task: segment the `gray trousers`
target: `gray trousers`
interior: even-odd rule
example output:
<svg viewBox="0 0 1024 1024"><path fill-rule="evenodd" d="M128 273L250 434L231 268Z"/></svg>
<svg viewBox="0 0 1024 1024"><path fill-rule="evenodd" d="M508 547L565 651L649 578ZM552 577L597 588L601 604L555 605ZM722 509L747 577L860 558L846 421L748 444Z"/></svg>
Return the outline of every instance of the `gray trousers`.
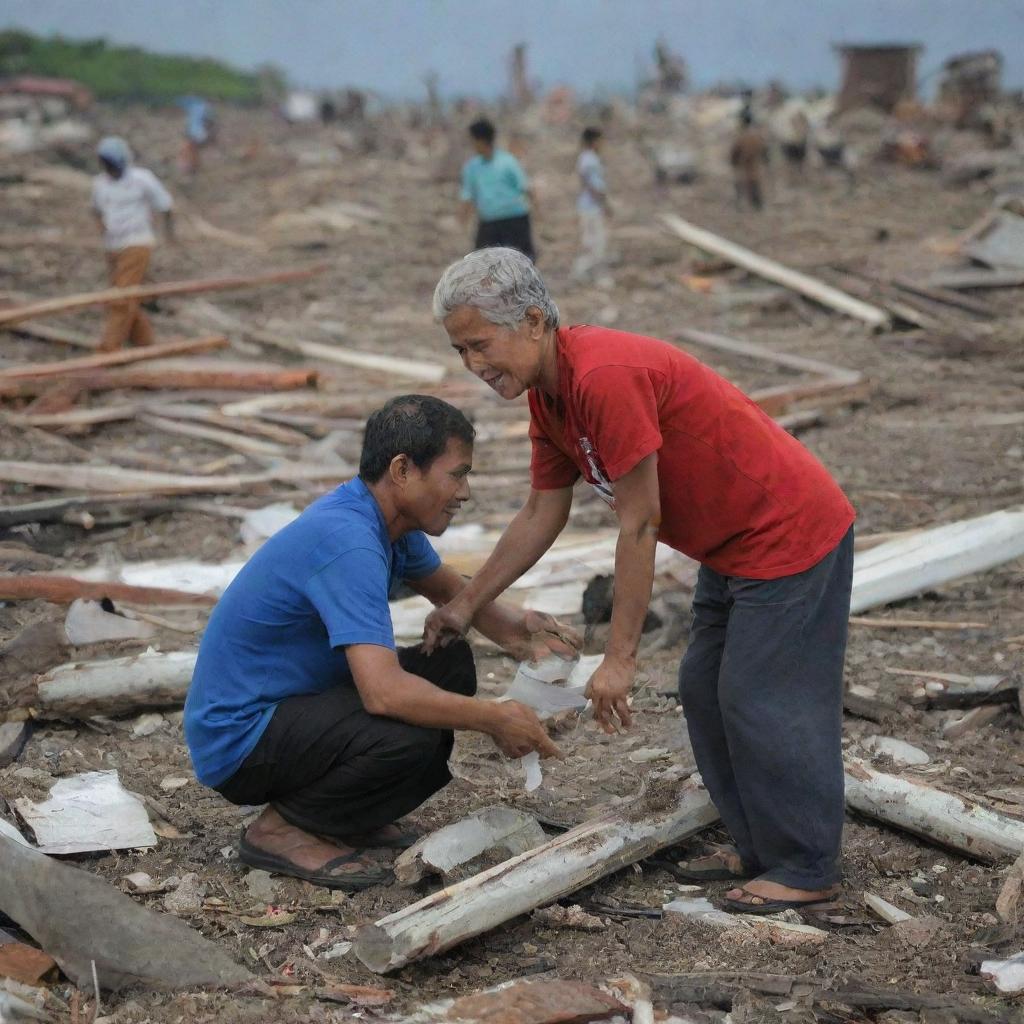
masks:
<svg viewBox="0 0 1024 1024"><path fill-rule="evenodd" d="M761 879L812 891L833 885L841 879L840 853L844 813L844 782L841 750L843 669L848 627L853 561L853 526L836 548L813 567L801 573L771 580L724 576L702 565L694 595L691 639L679 670L680 696L698 769L747 870Z"/></svg>

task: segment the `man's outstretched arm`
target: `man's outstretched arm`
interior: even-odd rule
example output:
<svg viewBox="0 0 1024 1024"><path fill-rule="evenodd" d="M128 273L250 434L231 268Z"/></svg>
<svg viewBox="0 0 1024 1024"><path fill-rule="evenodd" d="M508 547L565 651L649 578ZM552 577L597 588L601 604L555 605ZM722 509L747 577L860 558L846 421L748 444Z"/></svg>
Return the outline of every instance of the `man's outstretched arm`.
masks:
<svg viewBox="0 0 1024 1024"><path fill-rule="evenodd" d="M528 500L509 525L485 564L453 600L431 613L426 622L424 636L424 647L428 652L447 638L464 635L482 609L507 589L509 585L531 568L550 547L567 522L572 500L572 487L553 490L531 490Z"/></svg>

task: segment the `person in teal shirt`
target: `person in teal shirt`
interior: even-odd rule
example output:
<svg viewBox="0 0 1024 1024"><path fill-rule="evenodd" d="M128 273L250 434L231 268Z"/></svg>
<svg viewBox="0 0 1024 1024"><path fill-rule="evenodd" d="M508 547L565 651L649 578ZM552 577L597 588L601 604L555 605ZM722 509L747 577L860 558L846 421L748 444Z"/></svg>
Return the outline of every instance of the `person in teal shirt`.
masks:
<svg viewBox="0 0 1024 1024"><path fill-rule="evenodd" d="M505 246L517 249L534 261L535 255L530 218L530 202L532 195L527 177L517 159L510 153L495 146L496 131L492 121L480 118L469 126L469 135L477 154L463 166L461 193L463 216L467 222L475 208L478 218L474 249L496 246Z"/></svg>

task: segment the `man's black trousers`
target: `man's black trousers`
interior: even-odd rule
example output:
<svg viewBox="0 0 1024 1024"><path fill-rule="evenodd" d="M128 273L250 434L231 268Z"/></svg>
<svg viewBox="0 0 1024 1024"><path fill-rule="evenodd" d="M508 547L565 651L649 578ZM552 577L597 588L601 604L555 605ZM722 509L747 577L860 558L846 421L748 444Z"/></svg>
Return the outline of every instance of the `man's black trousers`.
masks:
<svg viewBox="0 0 1024 1024"><path fill-rule="evenodd" d="M679 670L680 696L698 769L748 871L758 877L796 888L819 891L840 880L839 858L844 817L844 776L841 751L843 672L852 583L853 527L836 548L808 571L770 581L725 576L701 566L693 604L693 622L689 645Z"/></svg>
<svg viewBox="0 0 1024 1024"><path fill-rule="evenodd" d="M451 780L448 764L454 741L453 731L420 727L367 712L352 681L342 681L324 693L287 698L279 704L256 746L235 774L216 789L233 804L272 804L286 821L308 832L339 837L365 832L392 822L416 808ZM471 697L476 694L476 671L471 649L466 641L456 641L428 656L418 647L400 649L398 655L402 667L447 691Z"/></svg>

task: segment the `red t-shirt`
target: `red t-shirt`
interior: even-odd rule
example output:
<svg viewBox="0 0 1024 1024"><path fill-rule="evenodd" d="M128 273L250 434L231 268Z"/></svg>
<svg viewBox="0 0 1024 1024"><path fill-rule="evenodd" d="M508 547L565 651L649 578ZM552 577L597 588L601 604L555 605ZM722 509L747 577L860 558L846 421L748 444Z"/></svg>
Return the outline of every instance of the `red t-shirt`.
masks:
<svg viewBox="0 0 1024 1024"><path fill-rule="evenodd" d="M580 325L557 330L558 398L554 400L536 387L529 391L532 487L539 490L570 487L581 473L611 503L611 483L625 475L650 453L657 452L662 522L658 539L724 575L770 579L797 573L812 567L838 544L856 517L853 508L830 474L811 453L730 383L693 357L661 340L593 326Z"/></svg>

